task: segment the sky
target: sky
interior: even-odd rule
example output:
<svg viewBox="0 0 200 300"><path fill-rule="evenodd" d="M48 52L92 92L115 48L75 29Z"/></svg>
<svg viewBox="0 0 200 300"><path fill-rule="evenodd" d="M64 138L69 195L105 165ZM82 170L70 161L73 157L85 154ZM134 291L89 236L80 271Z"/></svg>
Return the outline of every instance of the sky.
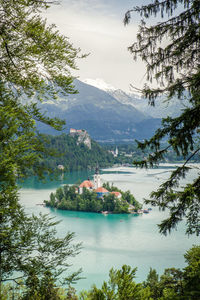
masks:
<svg viewBox="0 0 200 300"><path fill-rule="evenodd" d="M115 88L119 88L125 91L130 91L130 84L139 88L143 86L145 82L145 66L139 59L136 63L127 49L136 40L136 36L140 19L138 15L133 15L131 22L128 26L124 26L123 21L124 15L126 11L134 6L147 3L149 0L86 0L61 0L59 5L54 5L45 13L48 23L54 23L60 32L69 38L71 43L76 47L81 48L83 54L89 54L86 58L79 60L77 63L79 70L74 73L80 80L91 79L101 79Z"/></svg>

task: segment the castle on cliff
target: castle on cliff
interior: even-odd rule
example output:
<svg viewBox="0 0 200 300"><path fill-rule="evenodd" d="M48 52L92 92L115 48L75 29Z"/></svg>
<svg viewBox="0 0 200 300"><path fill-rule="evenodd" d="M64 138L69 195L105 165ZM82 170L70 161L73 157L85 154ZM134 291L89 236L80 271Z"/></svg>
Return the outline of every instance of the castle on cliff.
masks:
<svg viewBox="0 0 200 300"><path fill-rule="evenodd" d="M91 148L91 139L89 135L86 130L82 129L77 129L79 130L72 128L70 128L70 132L69 135L73 137L77 137L77 145L81 144L79 143L84 143L90 150Z"/></svg>

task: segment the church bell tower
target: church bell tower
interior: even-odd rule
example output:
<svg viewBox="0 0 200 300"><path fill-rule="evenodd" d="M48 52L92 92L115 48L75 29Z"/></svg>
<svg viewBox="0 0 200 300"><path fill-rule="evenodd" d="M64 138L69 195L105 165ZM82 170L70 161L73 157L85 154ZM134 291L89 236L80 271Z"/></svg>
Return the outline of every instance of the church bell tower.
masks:
<svg viewBox="0 0 200 300"><path fill-rule="evenodd" d="M97 165L94 176L94 188L96 189L100 187L101 187L101 181L99 171L99 169Z"/></svg>

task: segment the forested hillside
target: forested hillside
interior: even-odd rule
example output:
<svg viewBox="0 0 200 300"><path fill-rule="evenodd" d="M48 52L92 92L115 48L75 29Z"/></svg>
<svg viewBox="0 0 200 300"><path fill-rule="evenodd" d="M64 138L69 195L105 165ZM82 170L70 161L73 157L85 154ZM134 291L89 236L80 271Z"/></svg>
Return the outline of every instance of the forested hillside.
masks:
<svg viewBox="0 0 200 300"><path fill-rule="evenodd" d="M99 144L92 140L91 141L91 150L83 143L77 143L79 137L73 137L69 135L63 134L59 136L44 135L40 135L40 137L47 145L49 149L49 154L54 152L55 156L46 155L46 158L41 160L39 164L44 164L48 166L49 169L57 170L59 165L64 165L64 171L80 170L85 169L94 169L97 165L100 167L104 167L111 166L114 162L113 155L106 150L102 148Z"/></svg>

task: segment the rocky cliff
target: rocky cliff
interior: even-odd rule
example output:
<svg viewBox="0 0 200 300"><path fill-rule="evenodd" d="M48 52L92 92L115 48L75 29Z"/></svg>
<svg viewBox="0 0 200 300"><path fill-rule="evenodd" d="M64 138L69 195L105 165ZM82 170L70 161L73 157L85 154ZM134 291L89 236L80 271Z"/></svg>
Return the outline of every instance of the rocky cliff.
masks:
<svg viewBox="0 0 200 300"><path fill-rule="evenodd" d="M77 145L81 144L79 143L84 143L90 150L91 148L91 139L89 135L86 130L80 129L82 130L71 129L70 131L70 135L73 137L77 137Z"/></svg>

